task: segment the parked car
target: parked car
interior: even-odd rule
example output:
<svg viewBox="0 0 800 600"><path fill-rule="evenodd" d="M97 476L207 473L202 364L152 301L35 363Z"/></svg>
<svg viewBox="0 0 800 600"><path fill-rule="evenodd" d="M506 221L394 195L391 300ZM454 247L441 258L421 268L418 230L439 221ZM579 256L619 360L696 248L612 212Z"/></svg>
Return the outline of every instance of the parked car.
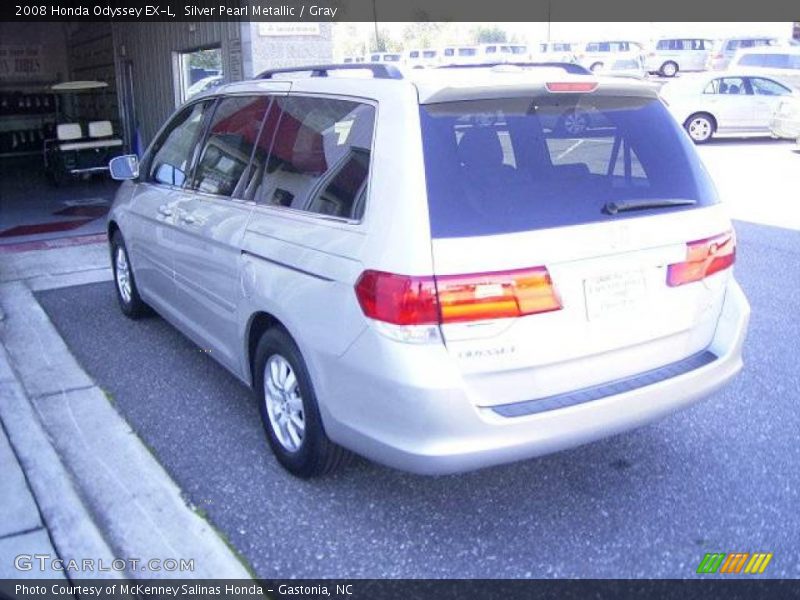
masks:
<svg viewBox="0 0 800 600"><path fill-rule="evenodd" d="M373 63L401 63L403 59L402 53L371 53L367 58L366 62Z"/></svg>
<svg viewBox="0 0 800 600"><path fill-rule="evenodd" d="M492 44L482 44L478 46L478 52L477 61L485 63L520 62L525 62L531 59L527 46L522 44L500 43L494 43Z"/></svg>
<svg viewBox="0 0 800 600"><path fill-rule="evenodd" d="M594 72L601 73L605 75L644 78L646 74L644 63L643 49L637 42L627 41L595 41L587 43L580 48L576 54L576 61L583 66Z"/></svg>
<svg viewBox="0 0 800 600"><path fill-rule="evenodd" d="M795 140L800 148L800 100L797 96L784 98L778 106L774 114L770 123L770 130L772 135L777 138L788 139Z"/></svg>
<svg viewBox="0 0 800 600"><path fill-rule="evenodd" d="M406 57L406 64L412 68L424 68L437 66L439 61L439 51L434 48L425 48L423 49L413 49L408 51Z"/></svg>
<svg viewBox="0 0 800 600"><path fill-rule="evenodd" d="M696 402L719 389L740 370L750 307L733 274L736 242L731 223L694 148L651 87L636 82L570 74L558 69L416 69L413 80L374 64L374 79L355 78L342 71L278 81L269 71L256 81L227 84L180 107L156 136L142 159L127 155L112 162L113 175L123 180L107 221L116 294L123 314L139 318L150 306L255 390L268 440L279 462L297 476L320 475L343 463L351 451L399 469L432 474L458 472L554 452L643 425ZM605 127L589 128L576 140L551 135L540 122L573 106L592 113Z"/></svg>
<svg viewBox="0 0 800 600"><path fill-rule="evenodd" d="M647 53L645 61L647 72L656 73L666 77L674 77L679 72L700 71L704 70L713 45L713 40L698 38L663 38L656 41L652 49Z"/></svg>
<svg viewBox="0 0 800 600"><path fill-rule="evenodd" d="M741 49L774 46L779 45L778 38L762 36L763 37L739 37L716 40L707 61L706 70L722 70L727 69L737 50Z"/></svg>
<svg viewBox="0 0 800 600"><path fill-rule="evenodd" d="M757 75L743 70L720 72L712 72L685 77L668 83L661 88L661 94L667 103L670 111L683 126L696 143L702 143L718 135L770 135L770 120L781 101L789 96L796 96L798 92L774 78Z"/></svg>
<svg viewBox="0 0 800 600"><path fill-rule="evenodd" d="M200 93L221 85L223 82L223 75L213 75L211 76L205 77L199 80L187 88L186 93L186 100Z"/></svg>
<svg viewBox="0 0 800 600"><path fill-rule="evenodd" d="M564 62L576 62L576 53L579 45L571 42L541 42L531 46L532 50L532 60L541 61Z"/></svg>
<svg viewBox="0 0 800 600"><path fill-rule="evenodd" d="M778 78L782 81L791 85L796 88L800 88L800 46L788 46L786 47L764 47L752 49L745 49L737 51L731 63L731 69L740 68Z"/></svg>
<svg viewBox="0 0 800 600"><path fill-rule="evenodd" d="M479 50L478 46L466 46L447 46L441 49L440 56L440 64L445 65L472 64L481 62Z"/></svg>

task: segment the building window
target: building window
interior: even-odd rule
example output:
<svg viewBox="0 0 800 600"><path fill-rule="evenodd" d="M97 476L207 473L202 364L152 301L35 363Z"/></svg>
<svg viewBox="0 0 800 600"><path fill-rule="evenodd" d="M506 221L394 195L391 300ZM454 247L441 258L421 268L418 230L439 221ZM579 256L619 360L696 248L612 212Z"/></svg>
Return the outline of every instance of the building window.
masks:
<svg viewBox="0 0 800 600"><path fill-rule="evenodd" d="M194 96L222 84L224 77L221 48L216 47L196 50L184 53L177 53L176 67L177 91L177 103L180 104Z"/></svg>

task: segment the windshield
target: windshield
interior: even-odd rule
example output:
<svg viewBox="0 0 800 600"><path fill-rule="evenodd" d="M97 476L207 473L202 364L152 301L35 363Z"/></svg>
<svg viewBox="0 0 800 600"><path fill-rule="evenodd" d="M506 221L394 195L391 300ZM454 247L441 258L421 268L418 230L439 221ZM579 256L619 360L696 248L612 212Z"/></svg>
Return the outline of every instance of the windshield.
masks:
<svg viewBox="0 0 800 600"><path fill-rule="evenodd" d="M658 99L579 94L552 94L538 97L450 102L421 106L421 116L430 220L433 238L490 235L635 217L650 214L684 210L717 202L715 190L699 161L692 144ZM651 202L653 209L608 214L607 204L650 200L690 200L694 203L670 204Z"/></svg>

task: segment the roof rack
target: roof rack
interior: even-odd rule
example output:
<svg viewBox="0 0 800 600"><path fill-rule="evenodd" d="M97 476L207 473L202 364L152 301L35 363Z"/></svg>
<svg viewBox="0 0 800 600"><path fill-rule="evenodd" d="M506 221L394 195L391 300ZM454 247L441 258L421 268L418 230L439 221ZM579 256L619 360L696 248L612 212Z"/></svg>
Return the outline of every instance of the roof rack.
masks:
<svg viewBox="0 0 800 600"><path fill-rule="evenodd" d="M343 63L339 64L331 64L291 67L287 67L267 70L258 75L256 79L272 79L274 75L286 73L290 73L311 72L311 77L327 77L330 71L355 70L367 70L371 71L374 79L403 79L403 75L399 69L392 65L369 63Z"/></svg>
<svg viewBox="0 0 800 600"><path fill-rule="evenodd" d="M580 75L593 75L594 73L588 69L576 63L562 62L557 62L499 62L440 65L436 68L488 68L500 66L535 67L561 68L568 73Z"/></svg>

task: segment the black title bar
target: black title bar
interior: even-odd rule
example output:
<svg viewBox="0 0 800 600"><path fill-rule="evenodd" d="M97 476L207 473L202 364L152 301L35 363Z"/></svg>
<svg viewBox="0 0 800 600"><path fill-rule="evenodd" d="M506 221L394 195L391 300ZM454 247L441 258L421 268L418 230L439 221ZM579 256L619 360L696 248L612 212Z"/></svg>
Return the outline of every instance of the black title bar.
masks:
<svg viewBox="0 0 800 600"><path fill-rule="evenodd" d="M93 1L69 0L3 0L0 4L0 20L5 21L207 21L342 22L417 22L424 21L487 22L656 21L800 21L800 2L788 0L619 0L295 0L123 0Z"/></svg>

